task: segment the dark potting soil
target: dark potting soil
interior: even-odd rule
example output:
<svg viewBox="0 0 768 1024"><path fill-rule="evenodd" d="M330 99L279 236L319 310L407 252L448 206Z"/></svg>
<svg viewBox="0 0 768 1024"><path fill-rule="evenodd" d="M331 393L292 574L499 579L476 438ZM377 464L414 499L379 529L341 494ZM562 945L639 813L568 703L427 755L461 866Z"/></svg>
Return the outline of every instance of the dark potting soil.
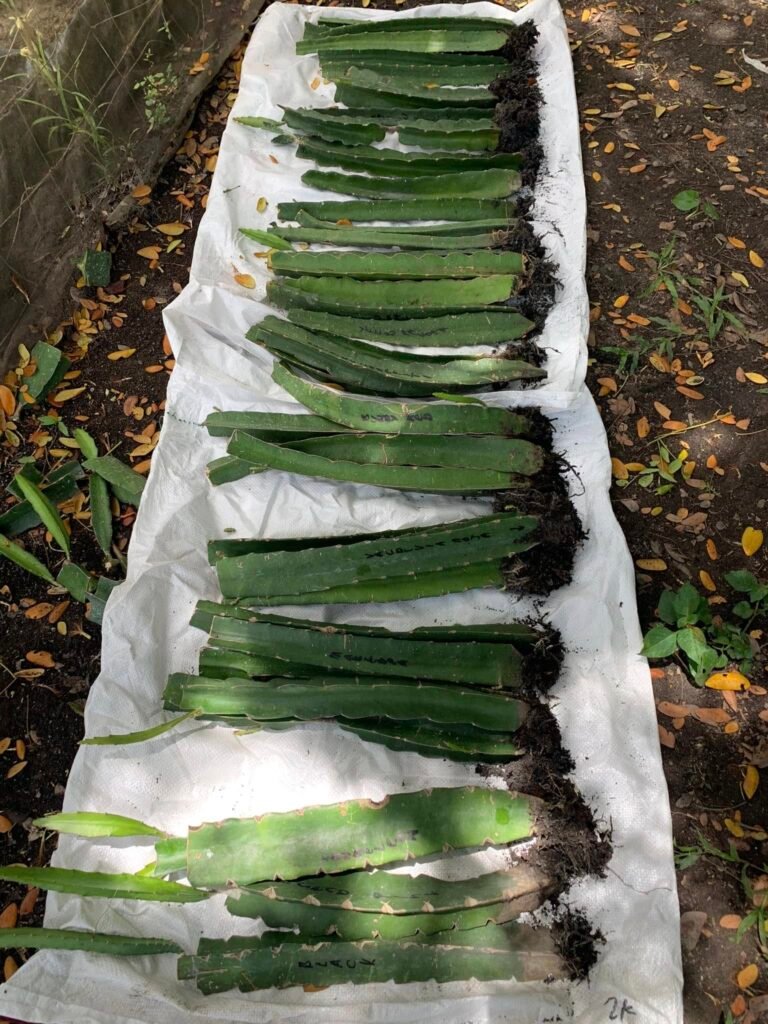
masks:
<svg viewBox="0 0 768 1024"><path fill-rule="evenodd" d="M535 547L504 560L503 567L506 588L516 592L523 592L536 596L545 596L570 582L576 555L586 536L578 515L569 496L565 476L566 464L560 456L551 455L542 471L536 475L534 485L527 491L510 491L497 493L493 507L495 512L517 511L522 515L538 516L540 521Z"/></svg>
<svg viewBox="0 0 768 1024"><path fill-rule="evenodd" d="M566 961L573 978L585 978L597 959L601 936L593 931L584 916L571 912L561 900L574 880L587 875L603 877L612 852L609 831L598 825L590 809L567 776L573 771L574 762L563 745L559 726L550 708L542 703L532 706L524 724L516 735L525 751L524 756L501 765L478 765L477 771L483 778L502 778L510 791L526 793L543 801L536 814L536 842L531 852L537 864L554 883L549 905L555 917L551 926L559 951Z"/></svg>

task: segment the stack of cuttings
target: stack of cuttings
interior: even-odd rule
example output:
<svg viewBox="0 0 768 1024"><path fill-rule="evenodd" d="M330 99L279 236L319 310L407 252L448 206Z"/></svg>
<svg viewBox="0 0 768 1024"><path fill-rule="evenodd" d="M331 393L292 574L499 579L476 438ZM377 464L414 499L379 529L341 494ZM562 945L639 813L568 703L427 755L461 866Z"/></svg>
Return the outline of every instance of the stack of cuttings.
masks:
<svg viewBox="0 0 768 1024"><path fill-rule="evenodd" d="M156 860L134 875L14 867L0 869L0 878L89 897L194 902L226 890L232 918L259 918L267 930L257 938L201 939L195 955L181 955L177 973L206 993L342 983L489 980L539 981L570 976L553 926L536 928L518 919L558 896L573 878L597 865L572 851L595 840L594 821L565 775L571 768L545 695L560 674L561 638L544 620L432 625L401 632L386 627L388 603L494 588L543 595L568 582L580 531L552 445L552 426L538 411L488 404L464 392L544 379L530 334L540 322L539 256L526 234L520 188L536 174L539 100L531 57L536 30L493 19L423 17L356 22L323 19L307 28L297 53L317 56L342 108L284 111L284 140L327 170L306 170L305 184L361 199L282 204L273 230L245 229L244 235L269 247L269 300L285 314L266 317L248 336L275 356L273 378L304 409L295 413L214 411L205 422L210 435L229 438L227 454L207 467L212 485L273 469L348 484L485 499L486 513L441 524L362 534L288 539L217 539L208 543L223 601L199 601L191 625L207 633L196 674L171 674L163 697L182 716L134 734L90 738L90 743L146 742L193 716L248 732L302 729L317 739L340 727L352 743L436 758L472 762L504 788L440 788L205 824L178 838L131 819L90 812L57 815L34 824L84 836L154 836ZM525 860L499 872L455 882L391 871L409 861L525 841ZM8 944L142 955L181 951L169 940L42 929L5 930ZM369 624L329 623L328 605L366 606ZM276 608L318 605L309 620L275 613ZM473 860L429 865L454 878ZM277 123L241 118L262 129ZM404 149L386 146L392 132ZM566 951L576 933L565 927ZM167 879L183 872L189 885Z"/></svg>
<svg viewBox="0 0 768 1024"><path fill-rule="evenodd" d="M460 979L538 981L566 977L569 969L557 949L556 930L521 924L518 917L541 906L556 887L547 873L513 857L506 869L456 881L386 871L410 861L442 854L441 867L450 866L451 856L484 846L502 847L533 840L543 829L548 807L540 798L506 790L462 786L394 794L379 802L355 800L244 819L230 819L189 829L187 837L170 837L135 819L91 812L69 812L38 820L39 826L81 836L155 836L155 860L137 874L105 874L58 868L0 867L2 879L90 897L195 903L227 891L227 910L238 918L260 918L268 929L259 937L201 938L196 955L181 955L178 964L179 979L193 979L206 995L237 987L244 991L309 984L428 981L448 982ZM6 940L36 948L82 949L115 955L142 955L181 952L176 944L168 940L66 930L10 928ZM167 875L185 872L190 885L166 880Z"/></svg>
<svg viewBox="0 0 768 1024"><path fill-rule="evenodd" d="M248 729L284 730L312 721L335 720L343 729L396 750L413 750L425 755L480 762L505 762L521 753L515 734L525 722L531 706L519 697L522 690L545 689L558 677L561 647L556 632L522 623L431 627L400 633L377 627L328 623L253 612L241 607L200 601L191 624L208 632L208 645L199 654L199 675L175 674L170 677L164 695L167 710L195 711L199 717Z"/></svg>
<svg viewBox="0 0 768 1024"><path fill-rule="evenodd" d="M325 415L311 415L251 412L210 414L205 422L211 434L230 436L226 455L208 464L209 479L215 486L270 469L333 480L375 485L400 490L454 494L513 491L523 495L558 470L547 449L550 445L542 416L472 403L442 402L387 402L343 394L306 380L279 363L275 369L275 378L314 411L320 410ZM528 439L542 433L544 444Z"/></svg>
<svg viewBox="0 0 768 1024"><path fill-rule="evenodd" d="M540 154L537 142L539 97L531 55L536 33L531 24L521 28L500 19L428 18L350 23L329 18L307 27L297 52L317 55L323 76L335 83L335 100L345 106L284 110L283 121L241 116L240 123L280 132L276 141L297 145L297 156L329 169L305 171L301 180L316 189L362 199L280 203L277 222L270 230L242 227L243 236L265 247L273 277L267 288L267 300L284 312L284 318L269 316L247 334L286 364L317 379L360 391L408 398L533 382L545 378L539 349L525 337L540 320L552 287L532 278L542 270L541 249L526 225L521 187L534 182ZM499 354L425 354L407 349L462 348L505 345Z"/></svg>

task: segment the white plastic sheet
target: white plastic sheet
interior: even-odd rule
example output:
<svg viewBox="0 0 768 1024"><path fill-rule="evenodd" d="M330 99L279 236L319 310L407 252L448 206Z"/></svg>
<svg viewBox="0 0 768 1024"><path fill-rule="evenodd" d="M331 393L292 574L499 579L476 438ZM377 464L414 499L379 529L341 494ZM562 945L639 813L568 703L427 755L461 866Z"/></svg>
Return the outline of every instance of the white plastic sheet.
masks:
<svg viewBox="0 0 768 1024"><path fill-rule="evenodd" d="M553 693L554 710L576 764L574 780L599 820L613 828L614 853L605 879L581 879L567 896L567 903L582 909L607 940L588 982L577 985L488 984L339 986L311 995L300 990L200 997L192 984L176 982L174 957L123 959L41 951L0 990L0 1010L7 1015L48 1024L181 1024L198 1021L276 1024L520 1024L572 1018L584 1024L621 1019L639 1024L678 1024L682 1019L678 919L668 802L661 765L648 667L641 657L631 560L609 504L609 451L598 413L582 382L586 358L587 305L584 283L584 204L574 88L565 28L556 0L536 0L514 15L490 3L437 5L434 12L537 20L546 163L536 192L535 221L563 282L541 341L550 350L549 379L543 389L514 396L521 404L539 404L556 419L556 445L572 467L572 495L589 533L571 585L542 603L568 646L563 675ZM225 134L210 200L197 240L190 284L165 315L177 362L169 384L167 415L131 541L128 580L112 594L105 617L102 670L87 699L86 728L91 735L142 728L161 720L160 697L168 671L192 671L203 635L187 625L196 599L219 596L205 553L206 539L217 536L288 536L365 531L446 521L484 510L483 502L401 494L268 472L215 490L205 481L204 465L225 449L200 426L210 409L296 409L270 379L270 357L242 340L245 329L268 311L261 303L265 274L236 236L239 225L267 226L278 200L311 195L297 180L307 164L232 121ZM386 751L330 726L310 725L291 732L240 737L221 727L194 725L142 746L80 749L65 796L65 809L104 810L135 816L180 835L192 823L404 790L478 782L471 766ZM278 115L278 104L325 105L333 87L309 88L318 68L314 59L293 57L293 42L318 9L276 4L262 17L247 52L235 114ZM189 907L86 899L50 894L45 925L169 937L192 951L200 934L219 936L249 931L249 923L228 917L221 897ZM491 591L391 606L325 609L329 619L385 622L395 628L447 621L502 621L534 610L530 602ZM136 870L152 858L151 846L62 838L54 864L94 870ZM487 870L507 855L488 851L461 859L464 872ZM233 282L233 265L258 277L258 288L247 294ZM261 218L255 210L260 195L271 204ZM382 14L357 10L344 15L377 18Z"/></svg>

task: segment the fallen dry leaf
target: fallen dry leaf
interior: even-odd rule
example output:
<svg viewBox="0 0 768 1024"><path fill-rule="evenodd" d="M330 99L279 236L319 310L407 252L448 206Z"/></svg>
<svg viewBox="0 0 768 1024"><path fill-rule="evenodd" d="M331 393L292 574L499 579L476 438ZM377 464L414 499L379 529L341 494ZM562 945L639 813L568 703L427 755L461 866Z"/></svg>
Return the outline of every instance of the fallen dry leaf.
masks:
<svg viewBox="0 0 768 1024"><path fill-rule="evenodd" d="M747 557L753 556L762 546L764 538L763 531L749 526L742 532L741 545L744 552Z"/></svg>
<svg viewBox="0 0 768 1024"><path fill-rule="evenodd" d="M157 225L157 230L169 236L174 237L180 236L188 229L188 225L177 221L178 222L165 223Z"/></svg>
<svg viewBox="0 0 768 1024"><path fill-rule="evenodd" d="M256 285L255 279L250 274L244 273L236 273L234 276L234 280L240 285L245 288L254 289Z"/></svg>
<svg viewBox="0 0 768 1024"><path fill-rule="evenodd" d="M725 671L711 674L704 683L706 687L717 690L730 691L739 691L749 689L751 685L750 680L740 672L736 671Z"/></svg>
<svg viewBox="0 0 768 1024"><path fill-rule="evenodd" d="M0 929L15 928L18 918L18 906L14 903L10 903L0 914Z"/></svg>
<svg viewBox="0 0 768 1024"><path fill-rule="evenodd" d="M754 963L748 965L738 972L736 979L739 988L744 989L748 989L757 981L759 974L759 970L756 964Z"/></svg>
<svg viewBox="0 0 768 1024"><path fill-rule="evenodd" d="M722 708L697 708L691 712L692 716L704 724L711 725L724 725L731 720L727 711Z"/></svg>
<svg viewBox="0 0 768 1024"><path fill-rule="evenodd" d="M649 558L647 559L636 559L635 563L637 567L644 571L663 571L667 569L667 564L662 558Z"/></svg>
<svg viewBox="0 0 768 1024"><path fill-rule="evenodd" d="M45 668L53 668L55 663L53 657L50 652L40 650L40 651L33 650L26 653L25 657L31 664Z"/></svg>
<svg viewBox="0 0 768 1024"><path fill-rule="evenodd" d="M741 922L742 918L737 914L729 914L720 918L719 922L719 926L727 930L737 930Z"/></svg>
<svg viewBox="0 0 768 1024"><path fill-rule="evenodd" d="M747 800L751 800L754 796L757 790L759 784L760 778L758 769L754 765L750 765L745 768L744 777L742 783L742 789Z"/></svg>

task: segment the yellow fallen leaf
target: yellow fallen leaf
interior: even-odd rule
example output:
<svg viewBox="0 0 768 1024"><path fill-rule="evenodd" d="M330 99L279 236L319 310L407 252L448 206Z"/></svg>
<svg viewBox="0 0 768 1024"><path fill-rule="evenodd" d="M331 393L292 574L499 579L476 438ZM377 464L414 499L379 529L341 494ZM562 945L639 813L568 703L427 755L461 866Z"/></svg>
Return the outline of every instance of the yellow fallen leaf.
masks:
<svg viewBox="0 0 768 1024"><path fill-rule="evenodd" d="M634 37L639 37L641 34L640 30L634 26L630 24L619 25L620 30L625 34Z"/></svg>
<svg viewBox="0 0 768 1024"><path fill-rule="evenodd" d="M612 471L615 478L619 480L626 480L629 476L628 470L624 463L619 459L614 457L611 460Z"/></svg>
<svg viewBox="0 0 768 1024"><path fill-rule="evenodd" d="M724 818L724 824L727 830L736 838L745 838L745 832L740 823L736 820L728 818Z"/></svg>
<svg viewBox="0 0 768 1024"><path fill-rule="evenodd" d="M745 275L738 271L732 271L730 276L738 283L745 287L749 288L749 282Z"/></svg>
<svg viewBox="0 0 768 1024"><path fill-rule="evenodd" d="M746 243L741 239L735 236L727 236L727 240L729 244L733 247L737 249L746 249Z"/></svg>
<svg viewBox="0 0 768 1024"><path fill-rule="evenodd" d="M672 32L661 32L656 34L653 38L654 42L662 41L672 37Z"/></svg>
<svg viewBox="0 0 768 1024"><path fill-rule="evenodd" d="M742 787L746 799L751 800L755 794L759 784L760 778L758 769L752 765L748 765L745 770Z"/></svg>
<svg viewBox="0 0 768 1024"><path fill-rule="evenodd" d="M756 964L752 963L742 969L738 972L736 980L740 989L747 989L753 985L757 980L759 975L759 970Z"/></svg>
<svg viewBox="0 0 768 1024"><path fill-rule="evenodd" d="M143 198L149 196L152 190L150 185L146 184L139 184L131 192L132 197L137 198Z"/></svg>
<svg viewBox="0 0 768 1024"><path fill-rule="evenodd" d="M744 373L746 378L753 383L763 385L768 383L768 379L762 374L755 372L749 372Z"/></svg>
<svg viewBox="0 0 768 1024"><path fill-rule="evenodd" d="M250 274L242 273L238 273L234 275L234 280L243 287L250 289L255 288L256 284L255 279Z"/></svg>
<svg viewBox="0 0 768 1024"><path fill-rule="evenodd" d="M257 202L256 206L257 208L257 212L261 213L265 211L268 205L268 200L264 197L260 197Z"/></svg>
<svg viewBox="0 0 768 1024"><path fill-rule="evenodd" d="M612 87L622 91L636 91L635 86L629 83L623 82L618 83L614 83Z"/></svg>
<svg viewBox="0 0 768 1024"><path fill-rule="evenodd" d="M188 226L180 222L158 224L156 229L167 235L174 237L182 235L184 231L188 230Z"/></svg>
<svg viewBox="0 0 768 1024"><path fill-rule="evenodd" d="M629 472L634 473L644 472L646 470L646 466L642 463L636 462L626 463L625 467Z"/></svg>
<svg viewBox="0 0 768 1024"><path fill-rule="evenodd" d="M705 682L705 686L709 688L721 691L731 691L736 692L749 689L751 684L748 678L740 672L736 671L724 671L714 673L709 676Z"/></svg>
<svg viewBox="0 0 768 1024"><path fill-rule="evenodd" d="M615 308L623 308L629 300L629 294L623 294L616 298L613 304Z"/></svg>
<svg viewBox="0 0 768 1024"><path fill-rule="evenodd" d="M108 353L107 358L112 361L114 361L130 357L136 352L136 348L127 348L118 350Z"/></svg>
<svg viewBox="0 0 768 1024"><path fill-rule="evenodd" d="M705 570L700 570L699 575L700 580L705 589L711 592L715 592L717 588L710 574Z"/></svg>
<svg viewBox="0 0 768 1024"><path fill-rule="evenodd" d="M707 553L709 557L712 561L716 561L719 557L719 555L715 541L709 537L706 542L705 546Z"/></svg>
<svg viewBox="0 0 768 1024"><path fill-rule="evenodd" d="M13 415L16 405L16 400L14 395L6 385L2 384L0 387L0 407L5 414L9 416Z"/></svg>
<svg viewBox="0 0 768 1024"><path fill-rule="evenodd" d="M646 571L663 571L667 569L667 564L662 558L650 558L648 559L637 559L635 564L640 569Z"/></svg>
<svg viewBox="0 0 768 1024"><path fill-rule="evenodd" d="M757 268L760 269L764 267L765 263L762 257L758 253L753 250L749 250L748 256L750 263Z"/></svg>
<svg viewBox="0 0 768 1024"><path fill-rule="evenodd" d="M59 392L51 399L53 402L60 403L70 400L76 397L86 390L85 386L81 386L79 387L70 389L66 389Z"/></svg>
<svg viewBox="0 0 768 1024"><path fill-rule="evenodd" d="M742 549L747 557L751 557L761 548L764 539L764 535L762 530L747 526L743 532L741 540Z"/></svg>
<svg viewBox="0 0 768 1024"><path fill-rule="evenodd" d="M678 80L673 78L668 79L668 84L673 91L678 92L680 89L680 84Z"/></svg>
<svg viewBox="0 0 768 1024"><path fill-rule="evenodd" d="M159 258L160 254L160 250L159 246L147 246L137 251L137 255L149 260L155 260Z"/></svg>

